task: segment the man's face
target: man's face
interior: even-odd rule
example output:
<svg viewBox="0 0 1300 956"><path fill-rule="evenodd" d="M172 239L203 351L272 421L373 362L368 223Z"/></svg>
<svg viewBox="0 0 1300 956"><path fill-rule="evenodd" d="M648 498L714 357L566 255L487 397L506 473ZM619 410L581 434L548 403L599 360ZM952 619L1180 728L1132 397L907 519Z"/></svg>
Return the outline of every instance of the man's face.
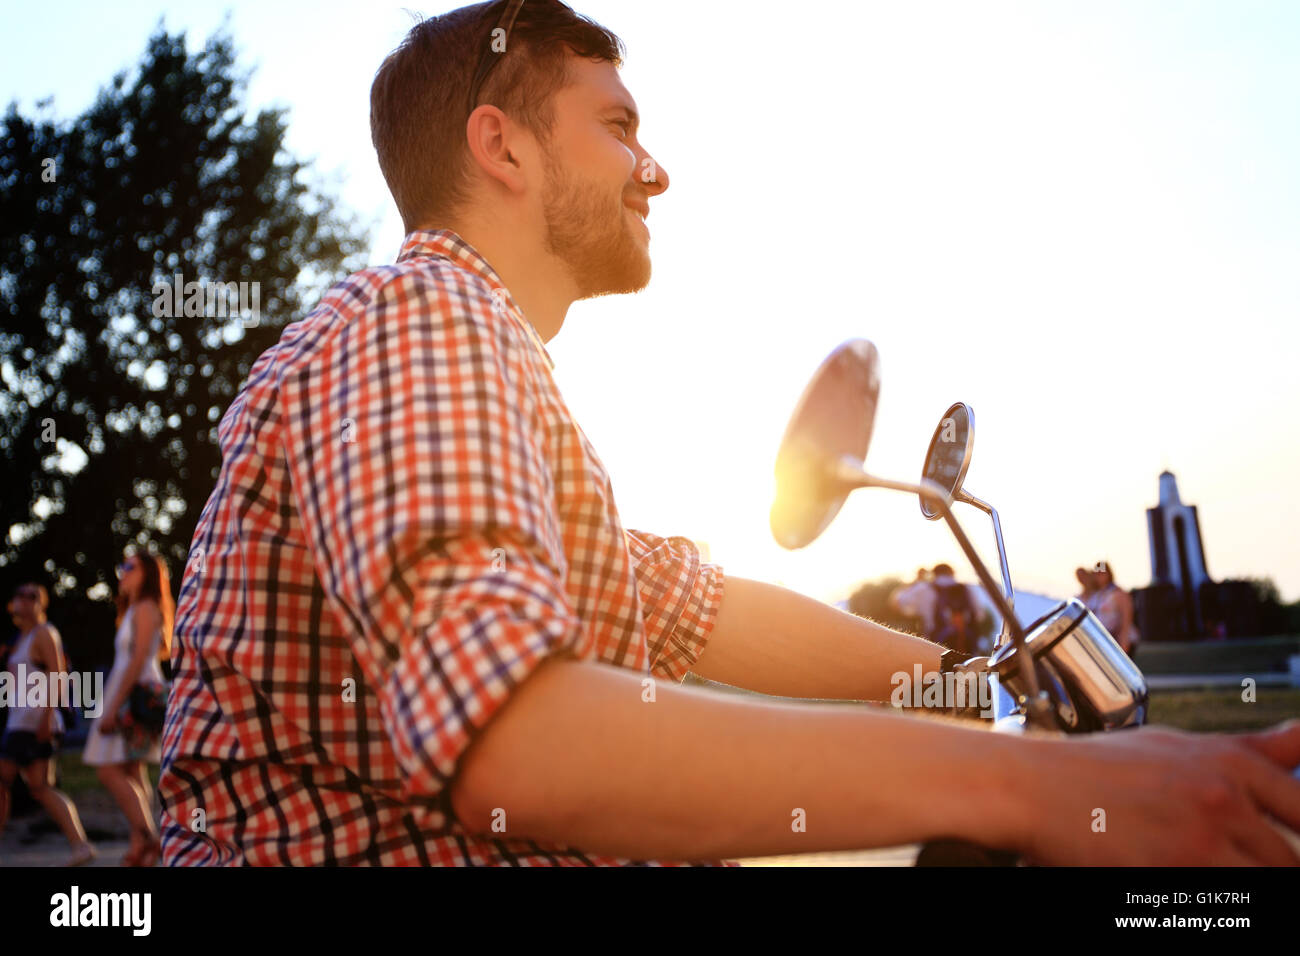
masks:
<svg viewBox="0 0 1300 956"><path fill-rule="evenodd" d="M547 250L565 263L579 289L579 298L639 291L650 279L649 232L644 220L650 197L662 193L668 187L668 177L637 141L638 117L635 104L612 64L575 57L568 58L570 83L555 95L554 121L549 142L543 145L546 174L542 197Z"/></svg>

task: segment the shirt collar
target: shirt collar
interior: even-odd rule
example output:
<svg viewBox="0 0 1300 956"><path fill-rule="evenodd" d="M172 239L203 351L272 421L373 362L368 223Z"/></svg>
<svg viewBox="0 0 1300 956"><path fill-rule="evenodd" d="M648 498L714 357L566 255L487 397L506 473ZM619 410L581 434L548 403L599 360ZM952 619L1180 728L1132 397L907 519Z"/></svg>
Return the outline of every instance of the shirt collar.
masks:
<svg viewBox="0 0 1300 956"><path fill-rule="evenodd" d="M490 287L494 302L505 307L499 311L511 314L542 353L551 369L556 366L539 334L525 316L496 272L480 253L454 231L447 229L433 230L414 230L404 238L397 260L398 264L408 259L423 256L436 256L448 259L485 281Z"/></svg>

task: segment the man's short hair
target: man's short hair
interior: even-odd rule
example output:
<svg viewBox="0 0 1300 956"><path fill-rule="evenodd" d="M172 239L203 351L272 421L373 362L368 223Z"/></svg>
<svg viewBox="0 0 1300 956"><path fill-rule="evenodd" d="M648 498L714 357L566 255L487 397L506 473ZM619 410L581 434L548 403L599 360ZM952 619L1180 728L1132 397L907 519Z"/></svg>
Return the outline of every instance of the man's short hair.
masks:
<svg viewBox="0 0 1300 956"><path fill-rule="evenodd" d="M942 576L955 576L954 569L949 565L945 563L941 563L936 565L933 569L933 574L935 577Z"/></svg>
<svg viewBox="0 0 1300 956"><path fill-rule="evenodd" d="M411 29L401 44L380 66L371 89L371 133L381 169L408 231L421 227L446 225L466 198L469 157L465 129L469 112L468 97L481 55L503 57L487 78L475 105L491 102L546 143L554 119L553 96L569 82L565 60L568 53L621 66L625 47L616 35L556 0L525 0L510 31L504 52L492 52L493 34L504 9L503 2L482 3L423 20Z"/></svg>

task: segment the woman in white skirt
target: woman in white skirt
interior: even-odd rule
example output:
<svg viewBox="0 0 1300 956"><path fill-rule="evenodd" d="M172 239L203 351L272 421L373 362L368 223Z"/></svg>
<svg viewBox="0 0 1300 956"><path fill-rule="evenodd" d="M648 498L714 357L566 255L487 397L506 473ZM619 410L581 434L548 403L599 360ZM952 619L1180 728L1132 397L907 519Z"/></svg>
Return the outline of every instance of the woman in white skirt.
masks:
<svg viewBox="0 0 1300 956"><path fill-rule="evenodd" d="M144 762L160 762L160 737L124 720L132 688L139 684L165 684L159 658L169 653L174 607L166 565L159 557L141 552L131 555L118 567L120 615L114 643L114 661L105 686L103 715L92 725L83 753L83 763L96 767L99 779L114 798L131 827L131 845L121 864L127 866L153 866L160 857L159 838L151 807L152 786Z"/></svg>

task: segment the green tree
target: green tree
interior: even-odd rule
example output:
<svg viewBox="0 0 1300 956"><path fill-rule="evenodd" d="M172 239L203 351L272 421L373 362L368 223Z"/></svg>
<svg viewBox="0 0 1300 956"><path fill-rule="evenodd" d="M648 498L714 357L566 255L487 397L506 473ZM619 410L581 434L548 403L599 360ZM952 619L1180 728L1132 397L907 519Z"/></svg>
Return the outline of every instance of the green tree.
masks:
<svg viewBox="0 0 1300 956"><path fill-rule="evenodd" d="M1279 590L1271 577L1252 577L1246 579L1250 584L1257 598L1261 603L1278 605L1282 604Z"/></svg>
<svg viewBox="0 0 1300 956"><path fill-rule="evenodd" d="M222 31L197 52L159 25L134 75L118 74L84 114L66 123L53 119L48 99L28 119L12 104L0 124L0 451L5 477L0 507L0 583L9 586L22 577L47 580L62 599L64 619L87 593L106 603L114 567L126 545L150 541L167 558L178 580L198 516L219 471L217 424L256 359L334 281L359 267L365 238L284 149L285 112L266 109L249 118L242 103L248 76L236 73L232 40ZM160 285L178 274L205 292L216 283L248 283L248 306L256 288L259 316L224 308L224 300L209 298L201 315L160 314Z"/></svg>
<svg viewBox="0 0 1300 956"><path fill-rule="evenodd" d="M896 629L916 633L916 622L894 610L888 603L888 599L893 592L903 585L903 581L896 577L887 577L874 581L864 582L857 587L848 599L848 610L856 615Z"/></svg>

